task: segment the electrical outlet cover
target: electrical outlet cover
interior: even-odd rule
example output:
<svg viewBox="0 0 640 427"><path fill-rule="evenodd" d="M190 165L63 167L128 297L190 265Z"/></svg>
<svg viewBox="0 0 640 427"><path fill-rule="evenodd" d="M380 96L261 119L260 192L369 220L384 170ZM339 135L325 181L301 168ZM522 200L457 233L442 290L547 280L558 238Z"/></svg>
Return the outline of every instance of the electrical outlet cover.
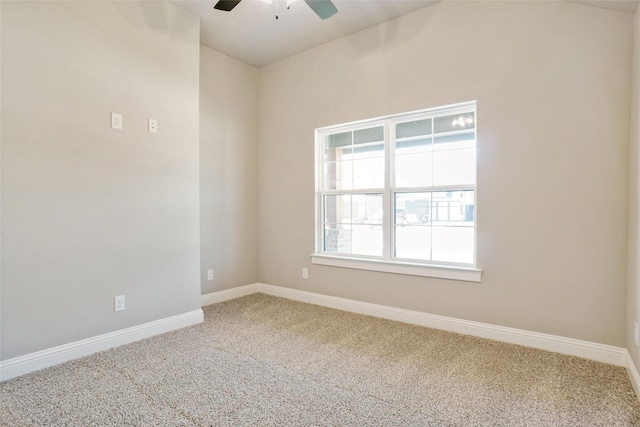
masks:
<svg viewBox="0 0 640 427"><path fill-rule="evenodd" d="M121 129L123 128L122 123L123 123L123 119L121 114L112 112L111 115L111 127L114 129Z"/></svg>
<svg viewBox="0 0 640 427"><path fill-rule="evenodd" d="M124 294L119 296L115 296L114 299L114 311L124 311L125 309L125 298Z"/></svg>

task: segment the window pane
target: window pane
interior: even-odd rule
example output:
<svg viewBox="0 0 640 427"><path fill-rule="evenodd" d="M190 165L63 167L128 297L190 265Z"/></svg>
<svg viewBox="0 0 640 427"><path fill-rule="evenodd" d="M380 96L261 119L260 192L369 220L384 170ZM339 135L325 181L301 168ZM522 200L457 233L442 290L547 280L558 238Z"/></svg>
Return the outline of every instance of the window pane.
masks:
<svg viewBox="0 0 640 427"><path fill-rule="evenodd" d="M395 193L395 218L394 222L395 242L395 256L399 258L403 258L427 260L431 260L431 228L428 226L430 214L430 208L431 192L413 192L411 193Z"/></svg>
<svg viewBox="0 0 640 427"><path fill-rule="evenodd" d="M366 145L354 146L353 153L351 158L356 159L360 159L374 157L384 157L384 143L372 143Z"/></svg>
<svg viewBox="0 0 640 427"><path fill-rule="evenodd" d="M431 119L424 119L422 120L414 121L410 122L400 123L396 125L396 139L411 137L422 135L427 135L431 134L432 127L432 123Z"/></svg>
<svg viewBox="0 0 640 427"><path fill-rule="evenodd" d="M341 225L325 225L324 234L324 252L351 253L351 225Z"/></svg>
<svg viewBox="0 0 640 427"><path fill-rule="evenodd" d="M418 226L396 226L395 229L395 256L398 258L403 258L425 260L431 260L431 227L427 226Z"/></svg>
<svg viewBox="0 0 640 427"><path fill-rule="evenodd" d="M344 155L352 153L352 132L345 132L343 133L335 134L327 136L325 143L325 161L338 161L343 160Z"/></svg>
<svg viewBox="0 0 640 427"><path fill-rule="evenodd" d="M324 170L323 188L326 190L332 190L336 189L337 184L336 179L336 165L334 161L329 163L325 163L323 168Z"/></svg>
<svg viewBox="0 0 640 427"><path fill-rule="evenodd" d="M474 146L466 148L436 149L433 154L433 185L439 185L476 184L476 151Z"/></svg>
<svg viewBox="0 0 640 427"><path fill-rule="evenodd" d="M411 192L395 194L395 219L394 223L395 241L395 257L400 258L462 263L474 263L474 190L447 192Z"/></svg>
<svg viewBox="0 0 640 427"><path fill-rule="evenodd" d="M434 123L435 133L451 132L475 128L475 112L468 112L468 113L449 115L435 118Z"/></svg>
<svg viewBox="0 0 640 427"><path fill-rule="evenodd" d="M396 155L395 162L395 183L396 187L428 186L432 185L432 153L415 153L417 154Z"/></svg>
<svg viewBox="0 0 640 427"><path fill-rule="evenodd" d="M383 218L382 199L382 194L369 194L365 195L353 196L353 210L363 214L365 224L376 225L381 226Z"/></svg>
<svg viewBox="0 0 640 427"><path fill-rule="evenodd" d="M409 224L413 225L418 224L424 224L429 223L431 202L431 192L408 192L406 193L395 193L395 208L397 213L403 213L405 219L399 223Z"/></svg>
<svg viewBox="0 0 640 427"><path fill-rule="evenodd" d="M475 211L474 190L465 191L439 192L432 193L431 219L432 231L432 260L445 262L474 263L474 231Z"/></svg>
<svg viewBox="0 0 640 427"><path fill-rule="evenodd" d="M338 162L330 162L325 164L325 178L324 182L326 190L348 190L352 189L352 173L353 165L351 161L340 161Z"/></svg>
<svg viewBox="0 0 640 427"><path fill-rule="evenodd" d="M374 256L382 256L383 250L383 232L382 227L363 225L357 225L353 227L352 234L352 254Z"/></svg>
<svg viewBox="0 0 640 427"><path fill-rule="evenodd" d="M434 225L432 228L432 260L437 261L463 263L474 263L474 231L473 224L458 224L450 226L443 225L441 226Z"/></svg>
<svg viewBox="0 0 640 427"><path fill-rule="evenodd" d="M351 145L347 147L333 148L325 150L325 161L329 162L330 161L340 161L345 159L350 160L353 153L353 149Z"/></svg>
<svg viewBox="0 0 640 427"><path fill-rule="evenodd" d="M354 132L354 144L362 144L374 142L380 142L384 141L384 126L378 126L371 128L358 130Z"/></svg>
<svg viewBox="0 0 640 427"><path fill-rule="evenodd" d="M433 141L431 137L427 137L425 138L415 138L407 140L397 140L395 147L396 154L410 154L422 152L428 152L432 151L432 147Z"/></svg>
<svg viewBox="0 0 640 427"><path fill-rule="evenodd" d="M341 133L334 134L327 136L327 140L326 142L327 148L332 148L348 146L352 144L352 132L345 132Z"/></svg>
<svg viewBox="0 0 640 427"><path fill-rule="evenodd" d="M367 158L353 161L353 188L357 189L380 188L384 187L384 157L375 157L371 158Z"/></svg>
<svg viewBox="0 0 640 427"><path fill-rule="evenodd" d="M378 256L382 256L383 238L383 232L381 227L375 227L367 225L347 225L339 224L336 226L325 226L325 246L324 251L327 252L355 254L359 255Z"/></svg>
<svg viewBox="0 0 640 427"><path fill-rule="evenodd" d="M432 185L432 159L433 141L431 136L432 124L432 119L423 119L420 120L396 124L395 131L396 140L395 145L394 174L394 184L398 187L406 187L419 186L423 187Z"/></svg>
<svg viewBox="0 0 640 427"><path fill-rule="evenodd" d="M439 225L446 225L451 222L462 223L473 226L474 220L475 203L473 190L467 190L463 191L441 192L433 192L431 202L431 213L430 222Z"/></svg>
<svg viewBox="0 0 640 427"><path fill-rule="evenodd" d="M324 207L324 252L382 256L382 194L377 194L339 195L328 195L323 197Z"/></svg>
<svg viewBox="0 0 640 427"><path fill-rule="evenodd" d="M376 194L335 195L327 195L323 197L323 203L324 209L323 223L327 226L332 226L338 224L367 224L382 225L382 194Z"/></svg>
<svg viewBox="0 0 640 427"><path fill-rule="evenodd" d="M466 142L468 146L470 143L475 144L475 132L472 130L468 131L458 132L454 134L448 134L436 136L435 135L433 143L436 144L443 144L462 143ZM438 145L438 147L442 148L442 145ZM447 146L443 148L448 148Z"/></svg>
<svg viewBox="0 0 640 427"><path fill-rule="evenodd" d="M324 224L334 224L339 223L344 224L348 224L352 223L351 204L351 195L344 195L336 196L333 195L329 196L324 196Z"/></svg>

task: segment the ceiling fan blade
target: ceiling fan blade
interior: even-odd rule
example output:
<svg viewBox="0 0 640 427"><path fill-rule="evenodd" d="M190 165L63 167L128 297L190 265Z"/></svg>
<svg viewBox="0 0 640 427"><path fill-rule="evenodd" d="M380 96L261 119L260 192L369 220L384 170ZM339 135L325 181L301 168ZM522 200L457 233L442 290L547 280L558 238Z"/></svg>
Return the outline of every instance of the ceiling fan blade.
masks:
<svg viewBox="0 0 640 427"><path fill-rule="evenodd" d="M224 11L230 11L242 0L219 0L214 7L214 9L216 9Z"/></svg>
<svg viewBox="0 0 640 427"><path fill-rule="evenodd" d="M323 20L327 19L337 13L338 11L334 4L333 4L331 0L304 0L316 14Z"/></svg>

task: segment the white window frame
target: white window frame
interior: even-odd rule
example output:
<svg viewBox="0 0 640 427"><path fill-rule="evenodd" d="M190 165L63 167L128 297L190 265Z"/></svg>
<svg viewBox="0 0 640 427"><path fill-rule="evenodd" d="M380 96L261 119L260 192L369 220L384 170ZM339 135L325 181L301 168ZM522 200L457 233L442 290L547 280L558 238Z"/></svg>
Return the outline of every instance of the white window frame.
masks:
<svg viewBox="0 0 640 427"><path fill-rule="evenodd" d="M315 240L316 244L315 253L311 255L311 263L337 267L440 278L474 282L481 282L482 272L476 265L477 241L477 208L474 213L474 259L472 264L460 264L443 262L406 260L397 259L392 256L395 235L393 228L394 197L396 193L428 191L438 191L473 190L477 200L477 184L458 186L433 186L421 188L414 187L398 188L393 181L395 176L394 166L395 134L395 123L417 120L425 116L434 117L472 111L476 113L476 101L451 105L344 124L315 129L315 179L316 187ZM383 218L383 255L379 257L331 252L324 252L323 196L329 195L351 194L355 192L359 194L368 193L382 194L383 202L383 210L386 214ZM360 190L324 190L324 140L327 135L378 126L384 124L384 157L385 169L384 188ZM477 113L475 129L477 135Z"/></svg>

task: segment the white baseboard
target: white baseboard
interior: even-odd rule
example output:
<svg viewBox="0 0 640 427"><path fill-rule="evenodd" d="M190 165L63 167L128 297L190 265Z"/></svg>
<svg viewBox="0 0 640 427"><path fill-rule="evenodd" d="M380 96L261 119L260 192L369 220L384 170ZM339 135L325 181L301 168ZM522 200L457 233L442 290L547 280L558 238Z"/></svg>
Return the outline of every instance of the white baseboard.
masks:
<svg viewBox="0 0 640 427"><path fill-rule="evenodd" d="M336 309L428 327L540 349L578 357L618 366L625 367L637 397L640 399L640 375L627 349L586 341L506 327L396 308L330 296L260 283L241 287L234 293L230 290L203 296L203 306L205 301L218 302L234 298L232 295L242 296L256 292Z"/></svg>
<svg viewBox="0 0 640 427"><path fill-rule="evenodd" d="M629 352L625 349L626 363L626 368L637 397L640 399L640 375Z"/></svg>
<svg viewBox="0 0 640 427"><path fill-rule="evenodd" d="M229 289L206 294L201 296L201 306L205 306L208 305L238 298L244 296L252 294L258 292L258 284L252 284Z"/></svg>
<svg viewBox="0 0 640 427"><path fill-rule="evenodd" d="M627 350L623 348L546 334L425 313L319 294L260 283L248 285L203 295L201 299L202 306L225 301L258 292L266 294L351 312L433 328L571 355L618 366L626 367L637 395L640 396L640 376ZM198 323L203 321L203 311L199 309L190 312L52 348L0 362L0 377L1 381L111 348Z"/></svg>
<svg viewBox="0 0 640 427"><path fill-rule="evenodd" d="M55 347L6 360L0 362L0 381L2 381L82 357L101 351L147 338L177 329L203 322L204 318L202 308L193 311L169 317L113 332Z"/></svg>
<svg viewBox="0 0 640 427"><path fill-rule="evenodd" d="M337 309L392 320L489 339L580 357L596 361L623 367L627 366L626 349L607 345L518 329L430 314L335 297L259 283L256 291L266 294Z"/></svg>

